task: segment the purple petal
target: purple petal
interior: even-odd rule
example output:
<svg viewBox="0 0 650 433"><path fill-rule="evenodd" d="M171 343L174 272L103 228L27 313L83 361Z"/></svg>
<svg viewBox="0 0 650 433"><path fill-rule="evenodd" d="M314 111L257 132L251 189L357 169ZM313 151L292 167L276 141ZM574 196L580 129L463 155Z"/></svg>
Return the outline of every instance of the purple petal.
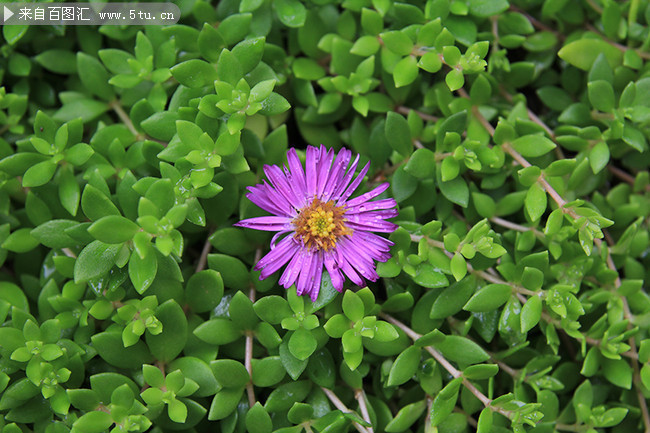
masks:
<svg viewBox="0 0 650 433"><path fill-rule="evenodd" d="M390 184L386 182L378 186L372 190L346 202L346 207L351 208L357 206L366 202L378 196L386 190L390 185Z"/></svg>
<svg viewBox="0 0 650 433"><path fill-rule="evenodd" d="M356 170L359 160L359 155L357 155L355 159L350 166L348 170L345 174L340 180L339 184L332 194L331 197L332 200L338 200L341 194L349 184Z"/></svg>
<svg viewBox="0 0 650 433"><path fill-rule="evenodd" d="M299 275L302 268L302 264L304 260L305 256L303 248L298 250L285 269L278 283L284 287L288 289L295 281Z"/></svg>
<svg viewBox="0 0 650 433"><path fill-rule="evenodd" d="M288 182L281 169L278 166L264 165L264 171L266 175L278 192L296 209L300 209L302 206L302 201L295 194Z"/></svg>
<svg viewBox="0 0 650 433"><path fill-rule="evenodd" d="M321 154L319 164L318 172L317 193L317 197L322 197L323 193L328 181L328 176L331 170L331 165L333 160L334 154L333 148L326 151L325 146L321 146Z"/></svg>
<svg viewBox="0 0 650 433"><path fill-rule="evenodd" d="M283 239L255 265L255 270L263 270L260 279L263 279L267 277L278 269L291 259L298 249L298 244L291 236Z"/></svg>
<svg viewBox="0 0 650 433"><path fill-rule="evenodd" d="M284 165L283 170L288 183L295 197L298 199L299 207L301 209L306 205L307 199L305 194L305 190L304 186L301 186L299 182L294 177L289 169ZM303 181L304 184L304 178Z"/></svg>
<svg viewBox="0 0 650 433"><path fill-rule="evenodd" d="M396 206L396 203L394 199L384 199L375 201L359 204L351 208L349 206L349 201L345 206L349 208L346 210L346 214L356 214L371 211L379 210L390 209Z"/></svg>
<svg viewBox="0 0 650 433"><path fill-rule="evenodd" d="M277 233L273 236L271 240L270 245L272 249L275 248L278 241L280 237L292 231L293 231L293 227L289 230L281 231Z"/></svg>
<svg viewBox="0 0 650 433"><path fill-rule="evenodd" d="M354 269L345 257L343 255L339 245L337 249L336 261L339 267L348 278L355 284L361 287L365 286L365 282Z"/></svg>
<svg viewBox="0 0 650 433"><path fill-rule="evenodd" d="M352 194L357 188L362 181L368 171L370 166L370 161L364 167L356 178L352 182L347 188L343 194L339 198L338 203L341 204L345 202Z"/></svg>
<svg viewBox="0 0 650 433"><path fill-rule="evenodd" d="M379 278L374 269L374 263L365 256L360 254L361 252L354 248L347 242L339 242L338 248L341 252L341 253L345 258L360 275L371 281L375 281Z"/></svg>
<svg viewBox="0 0 650 433"><path fill-rule="evenodd" d="M374 231L391 233L396 230L397 226L396 224L383 220L381 216L373 216L380 212L391 212L389 211L376 211L362 214L358 214L346 215L346 225L354 230ZM387 213L388 217L397 215L398 214Z"/></svg>
<svg viewBox="0 0 650 433"><path fill-rule="evenodd" d="M315 197L317 185L317 181L318 173L316 168L317 166L317 161L319 157L319 151L316 147L308 146L306 152L306 169L305 173L306 179L306 187L307 197L311 198Z"/></svg>
<svg viewBox="0 0 650 433"><path fill-rule="evenodd" d="M323 267L323 255L322 251L319 251L317 256L314 262L316 263L316 267L312 277L313 278L312 285L309 292L312 302L315 302L318 296L320 290L322 277Z"/></svg>
<svg viewBox="0 0 650 433"><path fill-rule="evenodd" d="M306 191L305 174L301 163L295 149L291 148L287 153L287 159L289 167L291 173L291 177L288 176L289 182L292 186L292 189L295 185L294 191L298 197L306 198ZM302 194L297 194L299 190Z"/></svg>
<svg viewBox="0 0 650 433"><path fill-rule="evenodd" d="M356 232L354 235L350 236L348 240L361 256L365 257L369 261L377 260L378 261L386 261L390 256L389 252L383 251L372 243L367 241L357 234L362 232Z"/></svg>
<svg viewBox="0 0 650 433"><path fill-rule="evenodd" d="M353 234L362 240L371 244L378 250L384 252L389 252L390 248L394 243L387 239L370 232L362 231L357 231Z"/></svg>
<svg viewBox="0 0 650 433"><path fill-rule="evenodd" d="M337 188L342 179L345 172L345 169L349 164L352 152L344 148L339 151L339 153L334 162L332 169L329 174L327 182L321 198L322 201L327 202Z"/></svg>
<svg viewBox="0 0 650 433"><path fill-rule="evenodd" d="M340 270L335 258L336 254L331 252L325 252L324 255L324 263L331 280L334 287L337 291L341 292L343 287L344 282L344 278Z"/></svg>
<svg viewBox="0 0 650 433"><path fill-rule="evenodd" d="M263 209L280 216L295 216L297 213L290 203L270 185L265 181L262 183L248 188L249 192L247 196L251 201Z"/></svg>
<svg viewBox="0 0 650 433"><path fill-rule="evenodd" d="M256 217L243 220L234 224L234 226L265 231L287 231L293 228L291 223L292 219L290 218L278 216L265 216L261 217Z"/></svg>
<svg viewBox="0 0 650 433"><path fill-rule="evenodd" d="M263 189L261 185L256 186L252 186L248 187L249 192L245 195L248 199L259 207L268 212L278 215L288 215L281 208L274 203L270 201Z"/></svg>
<svg viewBox="0 0 650 433"><path fill-rule="evenodd" d="M313 275L318 262L317 255L314 251L310 250L305 250L305 260L296 284L297 295L300 296L309 291L313 282Z"/></svg>

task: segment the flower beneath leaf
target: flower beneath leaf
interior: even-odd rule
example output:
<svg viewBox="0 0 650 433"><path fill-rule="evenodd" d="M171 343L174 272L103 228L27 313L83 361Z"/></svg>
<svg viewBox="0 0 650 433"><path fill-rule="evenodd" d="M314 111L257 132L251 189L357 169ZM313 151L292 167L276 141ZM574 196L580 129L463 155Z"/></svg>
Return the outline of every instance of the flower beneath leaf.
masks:
<svg viewBox="0 0 650 433"><path fill-rule="evenodd" d="M255 269L261 271L260 279L266 278L287 264L278 283L289 289L295 282L298 295L309 294L313 302L318 296L324 266L330 276L333 286L341 292L346 275L355 285L364 286L365 280L376 281L378 277L375 268L375 261L386 262L390 257L389 250L392 242L372 232L393 232L397 226L385 220L397 216L396 203L393 198L370 201L388 189L389 183L382 184L371 191L350 199L369 169L369 162L355 178L359 155L351 162L352 152L344 148L337 154L321 145L320 149L309 145L306 151L306 169L302 165L294 148L287 152L288 167L264 165L264 171L269 181L249 188L247 197L261 208L275 215L247 219L234 224L239 227L278 232L271 241L271 251L256 264Z"/></svg>

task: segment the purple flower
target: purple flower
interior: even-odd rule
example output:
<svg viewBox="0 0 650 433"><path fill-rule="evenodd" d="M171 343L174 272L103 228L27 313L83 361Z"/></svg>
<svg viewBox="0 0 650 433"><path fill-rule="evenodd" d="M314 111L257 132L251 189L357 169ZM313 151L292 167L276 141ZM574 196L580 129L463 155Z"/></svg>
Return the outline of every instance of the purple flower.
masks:
<svg viewBox="0 0 650 433"><path fill-rule="evenodd" d="M375 282L378 278L374 261L386 262L390 257L389 250L392 242L371 232L393 232L397 226L385 219L397 216L396 203L393 198L370 201L386 190L390 184L385 183L353 199L349 198L361 183L369 168L369 162L353 180L358 163L359 155L351 162L352 151L343 148L336 156L332 149L327 150L322 144L320 149L309 145L306 151L306 170L302 165L294 148L287 152L288 167L264 165L264 171L269 181L250 187L247 197L261 208L275 215L247 219L234 224L240 227L277 232L271 242L271 251L255 265L255 270L261 270L260 279L265 279L288 263L279 281L282 286L289 289L295 282L298 295L309 294L313 302L317 298L324 266L331 278L333 285L338 291L342 291L345 275L358 286L365 286L365 279Z"/></svg>

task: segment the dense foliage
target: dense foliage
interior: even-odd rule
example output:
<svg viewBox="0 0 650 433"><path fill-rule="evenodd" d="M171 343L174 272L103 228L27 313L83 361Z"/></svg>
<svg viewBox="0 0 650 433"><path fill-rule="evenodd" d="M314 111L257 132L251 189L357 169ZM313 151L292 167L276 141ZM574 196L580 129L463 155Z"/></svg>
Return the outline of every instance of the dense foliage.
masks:
<svg viewBox="0 0 650 433"><path fill-rule="evenodd" d="M650 199L650 66L649 0L309 0L225 0L213 5L203 0L179 0L183 19L175 26L4 26L0 62L0 409L0 432L77 433L166 431L231 432L540 432L650 431L646 396L650 398L650 299L647 293ZM252 266L268 251L271 234L233 226L237 221L266 214L245 197L246 187L262 182L264 164L282 164L290 146L304 159L307 144L348 149L372 165L357 195L388 181L392 187L378 198L394 197L400 209L390 259L376 268L381 278L362 290L348 282L340 295L325 272L317 301L280 287L277 273L261 282Z"/></svg>

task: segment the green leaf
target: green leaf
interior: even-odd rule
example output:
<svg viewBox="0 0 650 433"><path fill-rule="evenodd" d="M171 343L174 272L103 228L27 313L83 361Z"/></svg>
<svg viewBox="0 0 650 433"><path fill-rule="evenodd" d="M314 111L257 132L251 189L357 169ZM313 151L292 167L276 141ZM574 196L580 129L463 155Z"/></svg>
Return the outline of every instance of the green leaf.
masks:
<svg viewBox="0 0 650 433"><path fill-rule="evenodd" d="M69 102L66 102L61 108L57 110L53 116L54 119L63 122L71 121L80 117L84 123L92 121L104 113L109 110L109 105L105 102L89 99L81 98L83 99L75 99Z"/></svg>
<svg viewBox="0 0 650 433"><path fill-rule="evenodd" d="M496 375L499 370L499 366L496 364L480 364L478 365L473 365L468 367L463 370L463 376L469 379L474 380L480 380L487 379Z"/></svg>
<svg viewBox="0 0 650 433"><path fill-rule="evenodd" d="M296 382L284 384L273 390L266 400L265 409L270 412L274 412L287 411L297 402L303 401L310 392L312 384L308 381L296 381Z"/></svg>
<svg viewBox="0 0 650 433"><path fill-rule="evenodd" d="M31 229L27 228L21 228L10 234L4 241L1 246L4 249L17 253L24 253L37 247L39 243L31 234Z"/></svg>
<svg viewBox="0 0 650 433"><path fill-rule="evenodd" d="M460 311L470 298L474 292L475 286L475 282L471 277L467 277L447 287L436 299L432 307L430 315L431 319L441 319L452 315Z"/></svg>
<svg viewBox="0 0 650 433"><path fill-rule="evenodd" d="M83 415L73 423L73 427L84 433L99 433L109 428L113 423L113 419L110 413L99 411L92 411Z"/></svg>
<svg viewBox="0 0 650 433"><path fill-rule="evenodd" d="M522 332L527 332L531 329L538 324L541 318L542 308L542 299L538 296L531 296L522 307L520 319Z"/></svg>
<svg viewBox="0 0 650 433"><path fill-rule="evenodd" d="M465 305L462 309L473 312L488 312L496 309L507 302L512 293L512 287L507 284L489 284L475 293Z"/></svg>
<svg viewBox="0 0 650 433"><path fill-rule="evenodd" d="M292 334L289 340L288 347L289 350L293 356L302 361L308 359L313 353L315 351L318 344L311 332L302 327L300 327Z"/></svg>
<svg viewBox="0 0 650 433"><path fill-rule="evenodd" d="M234 295L230 301L229 310L229 315L234 323L241 328L247 330L252 330L259 321L258 317L255 313L252 301L243 292L239 291Z"/></svg>
<svg viewBox="0 0 650 433"><path fill-rule="evenodd" d="M139 226L127 218L117 215L109 215L99 219L88 228L89 233L98 240L108 244L119 244L131 240L135 234L140 230Z"/></svg>
<svg viewBox="0 0 650 433"><path fill-rule="evenodd" d="M410 55L405 57L396 64L393 70L393 74L395 85L395 87L399 88L410 84L414 82L418 75L418 65L417 61L414 56Z"/></svg>
<svg viewBox="0 0 650 433"><path fill-rule="evenodd" d="M453 69L447 73L445 77L445 81L447 85L451 91L455 91L463 87L465 81L464 76L462 71L458 69Z"/></svg>
<svg viewBox="0 0 650 433"><path fill-rule="evenodd" d="M612 112L615 106L615 98L613 86L608 82L604 80L596 80L588 83L588 93L589 99L593 107L598 110L604 112Z"/></svg>
<svg viewBox="0 0 650 433"><path fill-rule="evenodd" d="M156 359L165 362L169 362L176 358L181 352L185 346L187 339L187 332L188 326L186 317L184 312L180 305L175 300L170 299L157 307L154 311L154 316L162 323L162 332L156 335L149 333L146 334L146 341L149 348Z"/></svg>
<svg viewBox="0 0 650 433"><path fill-rule="evenodd" d="M297 0L276 0L273 4L277 15L280 21L285 25L289 27L296 28L303 26L306 19L306 9L303 3Z"/></svg>
<svg viewBox="0 0 650 433"><path fill-rule="evenodd" d="M187 418L187 407L181 401L177 399L173 399L168 405L168 410L169 418L173 421L177 423L184 423Z"/></svg>
<svg viewBox="0 0 650 433"><path fill-rule="evenodd" d="M491 407L485 407L481 412L478 419L477 426L477 433L488 433L492 430L493 420L493 413Z"/></svg>
<svg viewBox="0 0 650 433"><path fill-rule="evenodd" d="M217 79L217 71L213 65L200 59L191 59L175 65L170 70L171 74L178 82L187 87L192 88L199 88L210 85Z"/></svg>
<svg viewBox="0 0 650 433"><path fill-rule="evenodd" d="M398 55L403 56L409 55L413 49L414 45L413 41L409 37L405 32L399 31L390 31L381 34L380 36L384 43L387 49Z"/></svg>
<svg viewBox="0 0 650 433"><path fill-rule="evenodd" d="M433 345L442 352L445 357L455 362L461 362L465 364L474 364L486 361L490 356L482 347L467 338L460 336L451 335L446 337L442 342L436 343Z"/></svg>
<svg viewBox="0 0 650 433"><path fill-rule="evenodd" d="M96 221L105 216L112 215L120 216L120 212L110 199L101 191L92 185L87 184L83 192L81 199L81 206L84 213L91 221Z"/></svg>
<svg viewBox="0 0 650 433"><path fill-rule="evenodd" d="M612 45L601 39L586 38L574 41L566 45L558 52L558 56L572 65L585 71L589 70L598 56L603 53L611 67L614 68L622 63L623 56L622 52Z"/></svg>
<svg viewBox="0 0 650 433"><path fill-rule="evenodd" d="M270 416L258 401L254 406L247 411L245 422L247 431L251 433L270 433L273 429L272 421Z"/></svg>
<svg viewBox="0 0 650 433"><path fill-rule="evenodd" d="M77 58L73 51L61 49L49 49L51 50L46 50L39 54L34 58L39 64L49 71L60 74L75 74L77 71Z"/></svg>
<svg viewBox="0 0 650 433"><path fill-rule="evenodd" d="M404 384L414 376L420 364L421 349L415 346L411 346L402 352L395 361L392 366L386 383L387 386L396 386Z"/></svg>
<svg viewBox="0 0 650 433"><path fill-rule="evenodd" d="M129 262L128 271L131 282L138 293L142 294L150 287L153 282L158 270L158 260L152 248L150 248L147 254L143 259L135 250L131 255Z"/></svg>
<svg viewBox="0 0 650 433"><path fill-rule="evenodd" d="M461 177L456 177L452 180L448 181L442 181L442 173L440 173L440 178L438 181L438 186L445 197L452 202L457 204L462 207L466 208L469 203L469 188L466 181Z"/></svg>
<svg viewBox="0 0 650 433"><path fill-rule="evenodd" d="M406 430L421 417L426 408L426 401L422 400L407 405L400 409L393 419L385 426L385 431L389 433L398 433Z"/></svg>
<svg viewBox="0 0 650 433"><path fill-rule="evenodd" d="M380 48L380 44L378 40L375 36L367 35L359 38L354 44L350 50L351 53L361 56L366 57L370 56L376 53Z"/></svg>
<svg viewBox="0 0 650 433"><path fill-rule="evenodd" d="M210 344L218 345L222 345L234 342L242 336L241 330L230 320L222 318L216 318L207 321L198 326L193 332L198 338Z"/></svg>
<svg viewBox="0 0 650 433"><path fill-rule="evenodd" d="M512 147L524 157L538 157L543 155L554 149L557 146L551 140L541 135L526 135L516 139L511 143Z"/></svg>
<svg viewBox="0 0 650 433"><path fill-rule="evenodd" d="M97 351L101 358L111 365L119 368L134 369L140 369L143 364L150 363L152 357L146 344L138 340L135 344L128 347L124 347L122 340L121 334L117 332L102 332L91 336L93 346Z"/></svg>
<svg viewBox="0 0 650 433"><path fill-rule="evenodd" d="M424 287L434 289L448 286L449 282L446 276L441 272L428 263L423 263L418 265L415 276L414 275L413 279L416 283Z"/></svg>
<svg viewBox="0 0 650 433"><path fill-rule="evenodd" d="M221 275L225 287L233 288L243 290L247 289L250 279L249 272L245 265L237 258L220 254L210 254L208 257L208 262L209 268L219 272Z"/></svg>
<svg viewBox="0 0 650 433"><path fill-rule="evenodd" d="M213 270L208 269L199 272L192 275L188 281L185 291L185 296L188 304L193 311L199 313L211 311L218 305L222 298L224 291L224 285L220 274ZM261 298L266 299L267 297Z"/></svg>
<svg viewBox="0 0 650 433"><path fill-rule="evenodd" d="M271 324L279 324L284 318L293 316L293 313L289 306L288 302L282 297L275 295L270 295L263 297L255 302L254 307L255 311L260 318L261 319Z"/></svg>
<svg viewBox="0 0 650 433"><path fill-rule="evenodd" d="M607 380L616 386L627 389L631 389L632 383L632 376L633 374L632 369L628 362L624 359L616 359L602 358L604 376Z"/></svg>
<svg viewBox="0 0 650 433"><path fill-rule="evenodd" d="M457 251L453 256L450 263L450 267L453 275L456 281L460 281L467 273L467 264L463 256Z"/></svg>
<svg viewBox="0 0 650 433"><path fill-rule="evenodd" d="M538 221L544 213L547 207L547 199L546 192L540 184L536 182L529 188L524 201L527 212L533 222Z"/></svg>
<svg viewBox="0 0 650 433"><path fill-rule="evenodd" d="M350 290L347 290L344 295L343 299L342 304L343 311L347 318L354 322L361 320L364 316L364 305L362 299L354 292Z"/></svg>
<svg viewBox="0 0 650 433"><path fill-rule="evenodd" d="M425 148L421 148L414 151L404 168L406 172L417 178L422 179L429 178L433 176L435 168L435 154L430 150Z"/></svg>
<svg viewBox="0 0 650 433"><path fill-rule="evenodd" d="M214 421L223 419L227 417L236 409L242 395L242 389L236 389L226 388L217 392L211 404L208 414L208 420Z"/></svg>
<svg viewBox="0 0 650 433"><path fill-rule="evenodd" d="M286 333L283 341L279 347L279 352L280 358L282 365L286 371L293 380L297 380L300 376L307 366L309 360L301 360L295 357L291 352L288 347L288 339L289 335L290 334Z"/></svg>
<svg viewBox="0 0 650 433"><path fill-rule="evenodd" d="M453 410L456 404L458 396L458 392L461 378L459 377L449 382L436 397L433 402L431 410L431 426L437 426L447 419Z"/></svg>
<svg viewBox="0 0 650 433"><path fill-rule="evenodd" d="M269 97L261 101L262 109L258 112L266 116L271 116L283 113L291 108L291 106L287 100L278 93L272 92Z"/></svg>
<svg viewBox="0 0 650 433"><path fill-rule="evenodd" d="M91 93L107 101L111 101L116 97L112 87L108 82L109 78L109 74L104 68L100 61L94 57L78 51L76 61L80 80L86 88Z"/></svg>
<svg viewBox="0 0 650 433"><path fill-rule="evenodd" d="M30 232L31 236L45 246L49 248L60 248L71 247L77 244L75 240L65 233L66 229L77 226L79 223L75 221L62 219L60 220L54 220L43 223Z"/></svg>
<svg viewBox="0 0 650 433"><path fill-rule="evenodd" d="M509 2L506 0L469 0L469 10L470 14L474 16L483 18L499 14L503 12L509 8Z"/></svg>
<svg viewBox="0 0 650 433"><path fill-rule="evenodd" d="M385 132L388 142L396 151L405 156L409 155L412 149L411 134L408 123L404 117L397 113L393 112L389 112L387 115L385 125Z"/></svg>
<svg viewBox="0 0 650 433"><path fill-rule="evenodd" d="M141 122L141 126L147 134L157 139L167 141L171 140L176 132L176 128L175 123L178 119L178 115L176 112L168 111L161 111L153 114Z"/></svg>
<svg viewBox="0 0 650 433"><path fill-rule="evenodd" d="M241 65L243 74L246 74L253 70L260 62L264 53L265 43L265 37L258 37L256 38L248 38L236 45L232 50L233 55L238 59Z"/></svg>
<svg viewBox="0 0 650 433"><path fill-rule="evenodd" d="M596 143L589 154L589 159L590 165L594 174L599 173L602 169L606 167L609 162L610 158L609 145L604 141L600 141Z"/></svg>
<svg viewBox="0 0 650 433"><path fill-rule="evenodd" d="M100 276L108 272L113 266L115 258L122 245L112 245L104 243L100 241L93 241L84 248L80 253L74 265L74 279L75 283L81 283Z"/></svg>
<svg viewBox="0 0 650 433"><path fill-rule="evenodd" d="M232 359L221 359L210 362L210 367L216 379L222 387L229 388L240 388L245 386L250 379L249 375L244 365L239 362Z"/></svg>
<svg viewBox="0 0 650 433"><path fill-rule="evenodd" d="M36 164L28 169L23 176L22 183L23 187L36 187L41 186L49 182L52 178L57 168L56 164L50 160L47 160Z"/></svg>

